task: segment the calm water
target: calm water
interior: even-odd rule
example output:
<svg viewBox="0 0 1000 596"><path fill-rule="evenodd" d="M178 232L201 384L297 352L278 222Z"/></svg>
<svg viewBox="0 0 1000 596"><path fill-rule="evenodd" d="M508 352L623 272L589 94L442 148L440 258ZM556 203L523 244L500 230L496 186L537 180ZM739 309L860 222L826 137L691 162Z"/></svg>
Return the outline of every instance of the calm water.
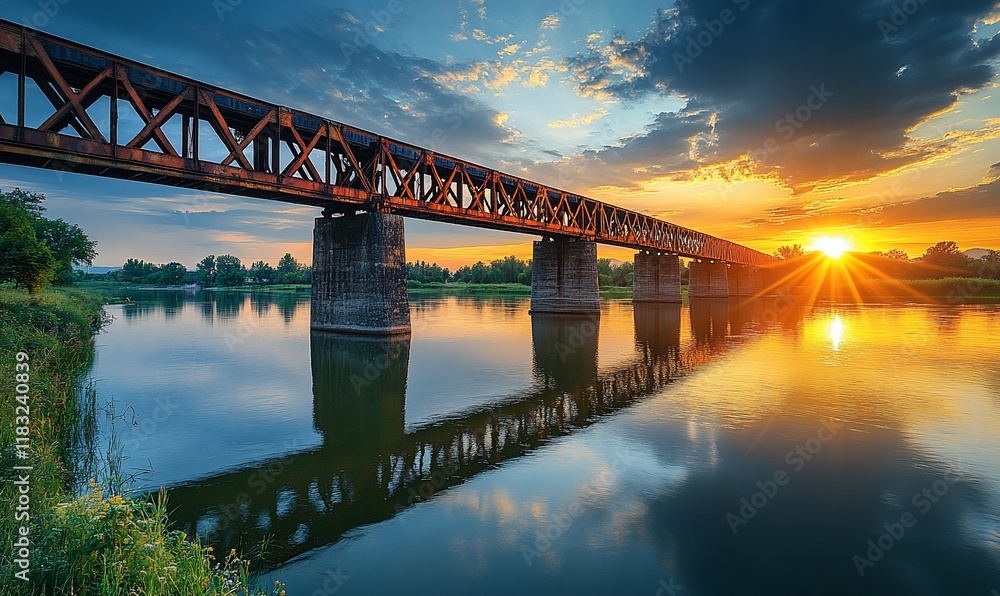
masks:
<svg viewBox="0 0 1000 596"><path fill-rule="evenodd" d="M998 596L1000 575L1000 306L796 306L780 302L696 302L691 306L637 307L625 300L604 303L600 319L531 317L526 299L433 299L413 301L411 338L365 339L310 333L308 298L132 291L137 304L107 307L117 320L99 338L94 373L103 396L131 406L136 425L115 422L132 468L151 468L138 482L146 490L167 486L178 525L223 549L252 545L264 535L274 536L271 577L287 582L288 594L964 594Z"/></svg>

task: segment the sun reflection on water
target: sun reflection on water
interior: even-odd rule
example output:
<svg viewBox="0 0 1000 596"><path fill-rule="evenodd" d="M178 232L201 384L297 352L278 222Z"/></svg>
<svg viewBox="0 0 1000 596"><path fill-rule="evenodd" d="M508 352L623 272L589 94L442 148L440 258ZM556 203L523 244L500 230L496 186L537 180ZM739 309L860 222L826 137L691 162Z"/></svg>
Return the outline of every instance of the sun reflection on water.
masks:
<svg viewBox="0 0 1000 596"><path fill-rule="evenodd" d="M838 351L844 337L844 327L843 322L839 314L836 314L830 323L829 328L829 334L832 344L833 350Z"/></svg>

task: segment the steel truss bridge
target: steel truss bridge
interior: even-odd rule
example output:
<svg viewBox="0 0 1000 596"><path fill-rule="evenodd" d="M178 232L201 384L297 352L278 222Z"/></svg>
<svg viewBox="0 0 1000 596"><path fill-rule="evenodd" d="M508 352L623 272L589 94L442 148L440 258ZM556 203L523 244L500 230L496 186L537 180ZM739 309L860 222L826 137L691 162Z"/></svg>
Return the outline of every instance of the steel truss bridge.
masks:
<svg viewBox="0 0 1000 596"><path fill-rule="evenodd" d="M392 139L318 116L239 94L18 25L0 19L0 162L205 190L322 207L334 211L367 210L480 227L583 240L759 267L774 261L769 255L701 232Z"/></svg>

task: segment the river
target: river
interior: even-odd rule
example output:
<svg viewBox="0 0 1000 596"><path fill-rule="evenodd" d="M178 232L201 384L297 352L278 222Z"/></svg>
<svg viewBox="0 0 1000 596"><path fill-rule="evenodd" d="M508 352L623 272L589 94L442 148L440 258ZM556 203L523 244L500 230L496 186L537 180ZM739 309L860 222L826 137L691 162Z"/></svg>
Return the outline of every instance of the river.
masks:
<svg viewBox="0 0 1000 596"><path fill-rule="evenodd" d="M99 336L93 374L103 400L114 400L117 417L104 419L103 441L114 427L136 490L167 488L176 526L222 549L251 550L265 535L273 537L265 581L282 580L291 594L965 594L997 596L1000 583L1000 305L797 305L786 300L697 301L689 307L603 301L600 318L529 316L526 298L432 298L411 300L412 336L387 339L334 336L309 331L309 296L128 290L134 303L106 307L116 320Z"/></svg>

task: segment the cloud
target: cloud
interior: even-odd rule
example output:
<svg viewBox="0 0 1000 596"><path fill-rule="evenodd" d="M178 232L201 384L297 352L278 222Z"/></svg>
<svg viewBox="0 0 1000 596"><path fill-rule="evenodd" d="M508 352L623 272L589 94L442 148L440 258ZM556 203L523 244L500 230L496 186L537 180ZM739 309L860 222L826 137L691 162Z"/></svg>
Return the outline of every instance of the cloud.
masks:
<svg viewBox="0 0 1000 596"><path fill-rule="evenodd" d="M600 109L595 112L581 116L575 113L569 120L558 120L550 122L546 125L550 128L575 128L579 126L584 126L606 117L610 113L604 109Z"/></svg>
<svg viewBox="0 0 1000 596"><path fill-rule="evenodd" d="M851 227L881 229L917 224L1000 219L1000 180L995 180L967 188L951 190L914 200L866 208L835 209L836 201L810 205L788 205L767 209L764 217L747 220L740 226L746 228L775 228L794 223L797 228L807 229Z"/></svg>
<svg viewBox="0 0 1000 596"><path fill-rule="evenodd" d="M447 65L442 62L381 48L379 36L372 36L341 11L331 9L315 13L311 19L290 24L264 27L247 24L244 36L256 46L267 50L246 52L239 41L227 38L214 41L213 54L225 61L226 72L240 80L236 87L244 87L254 95L261 96L377 132L479 161L494 161L499 147L516 139L516 132L505 128L499 111L468 93L469 89L456 85L462 82L477 82L487 89L497 91L517 80L520 75L515 68L497 61Z"/></svg>
<svg viewBox="0 0 1000 596"><path fill-rule="evenodd" d="M560 27L561 24L560 19L558 14L554 13L549 15L542 20L540 24L540 30L554 30Z"/></svg>
<svg viewBox="0 0 1000 596"><path fill-rule="evenodd" d="M791 187L804 190L820 182L862 180L931 157L934 147L915 147L906 133L925 120L954 106L960 95L993 84L1000 45L998 38L972 40L973 25L997 9L996 0L971 0L924 4L891 31L879 24L893 19L893 3L869 0L812 3L778 0L708 0L678 3L673 9L659 11L649 29L634 41L620 34L603 44L592 43L589 50L565 60L579 95L629 104L649 98L680 98L687 102L687 112L712 113L716 123L699 131L713 142L703 147L696 160L698 166L712 166L742 158L751 160L754 170L776 172ZM639 146L660 152L667 162L684 164L680 155L650 142L658 140L685 153L667 133L676 121L662 114L656 119L668 128L652 127L644 138L637 138L608 153L637 155ZM817 88L829 95L821 102L815 98Z"/></svg>

